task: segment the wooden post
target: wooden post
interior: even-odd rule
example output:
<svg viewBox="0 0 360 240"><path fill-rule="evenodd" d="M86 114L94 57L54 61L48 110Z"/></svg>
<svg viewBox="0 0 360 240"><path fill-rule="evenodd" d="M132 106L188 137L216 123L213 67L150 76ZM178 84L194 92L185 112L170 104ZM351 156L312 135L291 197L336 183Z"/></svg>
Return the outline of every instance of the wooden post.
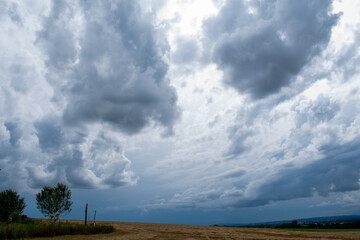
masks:
<svg viewBox="0 0 360 240"><path fill-rule="evenodd" d="M87 215L88 207L88 203L86 203L85 214L85 227L87 224Z"/></svg>
<svg viewBox="0 0 360 240"><path fill-rule="evenodd" d="M96 211L95 209L94 218L94 228L96 225L96 218L95 220L96 216Z"/></svg>

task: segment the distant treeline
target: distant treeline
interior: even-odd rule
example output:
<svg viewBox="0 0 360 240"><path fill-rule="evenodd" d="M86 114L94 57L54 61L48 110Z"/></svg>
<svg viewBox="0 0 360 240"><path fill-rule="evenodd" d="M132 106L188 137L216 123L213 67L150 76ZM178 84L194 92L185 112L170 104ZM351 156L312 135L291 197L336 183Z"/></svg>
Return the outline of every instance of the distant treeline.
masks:
<svg viewBox="0 0 360 240"><path fill-rule="evenodd" d="M290 223L285 223L273 226L271 227L278 228L306 228L327 229L359 229L360 227L360 221L359 219L353 220L348 220L349 219L342 221L343 220L331 221L326 221L312 222L314 221L307 222L303 222L293 221Z"/></svg>
<svg viewBox="0 0 360 240"><path fill-rule="evenodd" d="M343 216L336 216L320 217L306 218L294 220L289 220L257 223L239 224L230 223L226 224L217 224L213 225L213 226L249 228L292 228L307 229L305 228L312 229L360 229L360 215L345 215Z"/></svg>
<svg viewBox="0 0 360 240"><path fill-rule="evenodd" d="M355 219L357 220L336 221L324 221L314 222L316 221L303 222L293 221L289 223L273 224L264 224L244 226L239 226L237 227L258 228L272 228L287 229L291 228L291 229L295 228L312 229L360 229L360 219Z"/></svg>
<svg viewBox="0 0 360 240"><path fill-rule="evenodd" d="M356 215L350 215L348 216L342 216L324 217L303 219L290 221L266 222L262 223L244 224L225 224L219 225L215 224L214 226L235 227L258 228L267 228L292 229L296 228L303 229L360 229L360 216Z"/></svg>

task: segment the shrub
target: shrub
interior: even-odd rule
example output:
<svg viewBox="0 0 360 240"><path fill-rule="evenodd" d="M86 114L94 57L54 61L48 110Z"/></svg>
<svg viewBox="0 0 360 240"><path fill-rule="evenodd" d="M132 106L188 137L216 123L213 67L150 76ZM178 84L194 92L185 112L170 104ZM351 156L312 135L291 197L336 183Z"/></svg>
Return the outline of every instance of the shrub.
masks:
<svg viewBox="0 0 360 240"><path fill-rule="evenodd" d="M18 220L20 215L21 215L26 205L25 206L24 198L20 198L20 196L15 191L11 190L6 190L0 193L0 221L8 221L10 216L14 221Z"/></svg>

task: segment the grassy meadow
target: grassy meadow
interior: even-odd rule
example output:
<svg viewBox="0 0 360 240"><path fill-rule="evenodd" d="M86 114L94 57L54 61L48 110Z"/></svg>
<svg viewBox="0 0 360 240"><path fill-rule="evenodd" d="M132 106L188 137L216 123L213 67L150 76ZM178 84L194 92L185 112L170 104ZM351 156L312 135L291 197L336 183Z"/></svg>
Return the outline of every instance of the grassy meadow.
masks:
<svg viewBox="0 0 360 240"><path fill-rule="evenodd" d="M47 237L51 237L69 235L82 235L99 234L110 233L114 231L114 227L110 225L99 225L99 224L95 226L91 225L86 226L80 223L61 222L58 224L53 224L51 220L33 219L28 219L25 221L20 222L4 223L0 223L0 239L19 239L28 238Z"/></svg>

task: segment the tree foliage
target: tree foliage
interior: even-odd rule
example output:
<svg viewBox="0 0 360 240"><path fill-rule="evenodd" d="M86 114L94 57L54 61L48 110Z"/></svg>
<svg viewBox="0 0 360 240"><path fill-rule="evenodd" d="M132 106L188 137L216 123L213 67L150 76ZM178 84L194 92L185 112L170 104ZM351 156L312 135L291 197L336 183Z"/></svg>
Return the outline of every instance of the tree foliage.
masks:
<svg viewBox="0 0 360 240"><path fill-rule="evenodd" d="M11 190L5 190L0 193L0 221L6 221L11 217L15 217L21 215L26 205L24 201L24 198L20 198L20 196L15 191Z"/></svg>
<svg viewBox="0 0 360 240"><path fill-rule="evenodd" d="M58 212L60 215L69 213L72 209L71 208L72 204L71 197L71 192L68 186L64 184L59 183L54 187L45 186L36 196L37 204L37 208L47 217L54 218L51 215Z"/></svg>

